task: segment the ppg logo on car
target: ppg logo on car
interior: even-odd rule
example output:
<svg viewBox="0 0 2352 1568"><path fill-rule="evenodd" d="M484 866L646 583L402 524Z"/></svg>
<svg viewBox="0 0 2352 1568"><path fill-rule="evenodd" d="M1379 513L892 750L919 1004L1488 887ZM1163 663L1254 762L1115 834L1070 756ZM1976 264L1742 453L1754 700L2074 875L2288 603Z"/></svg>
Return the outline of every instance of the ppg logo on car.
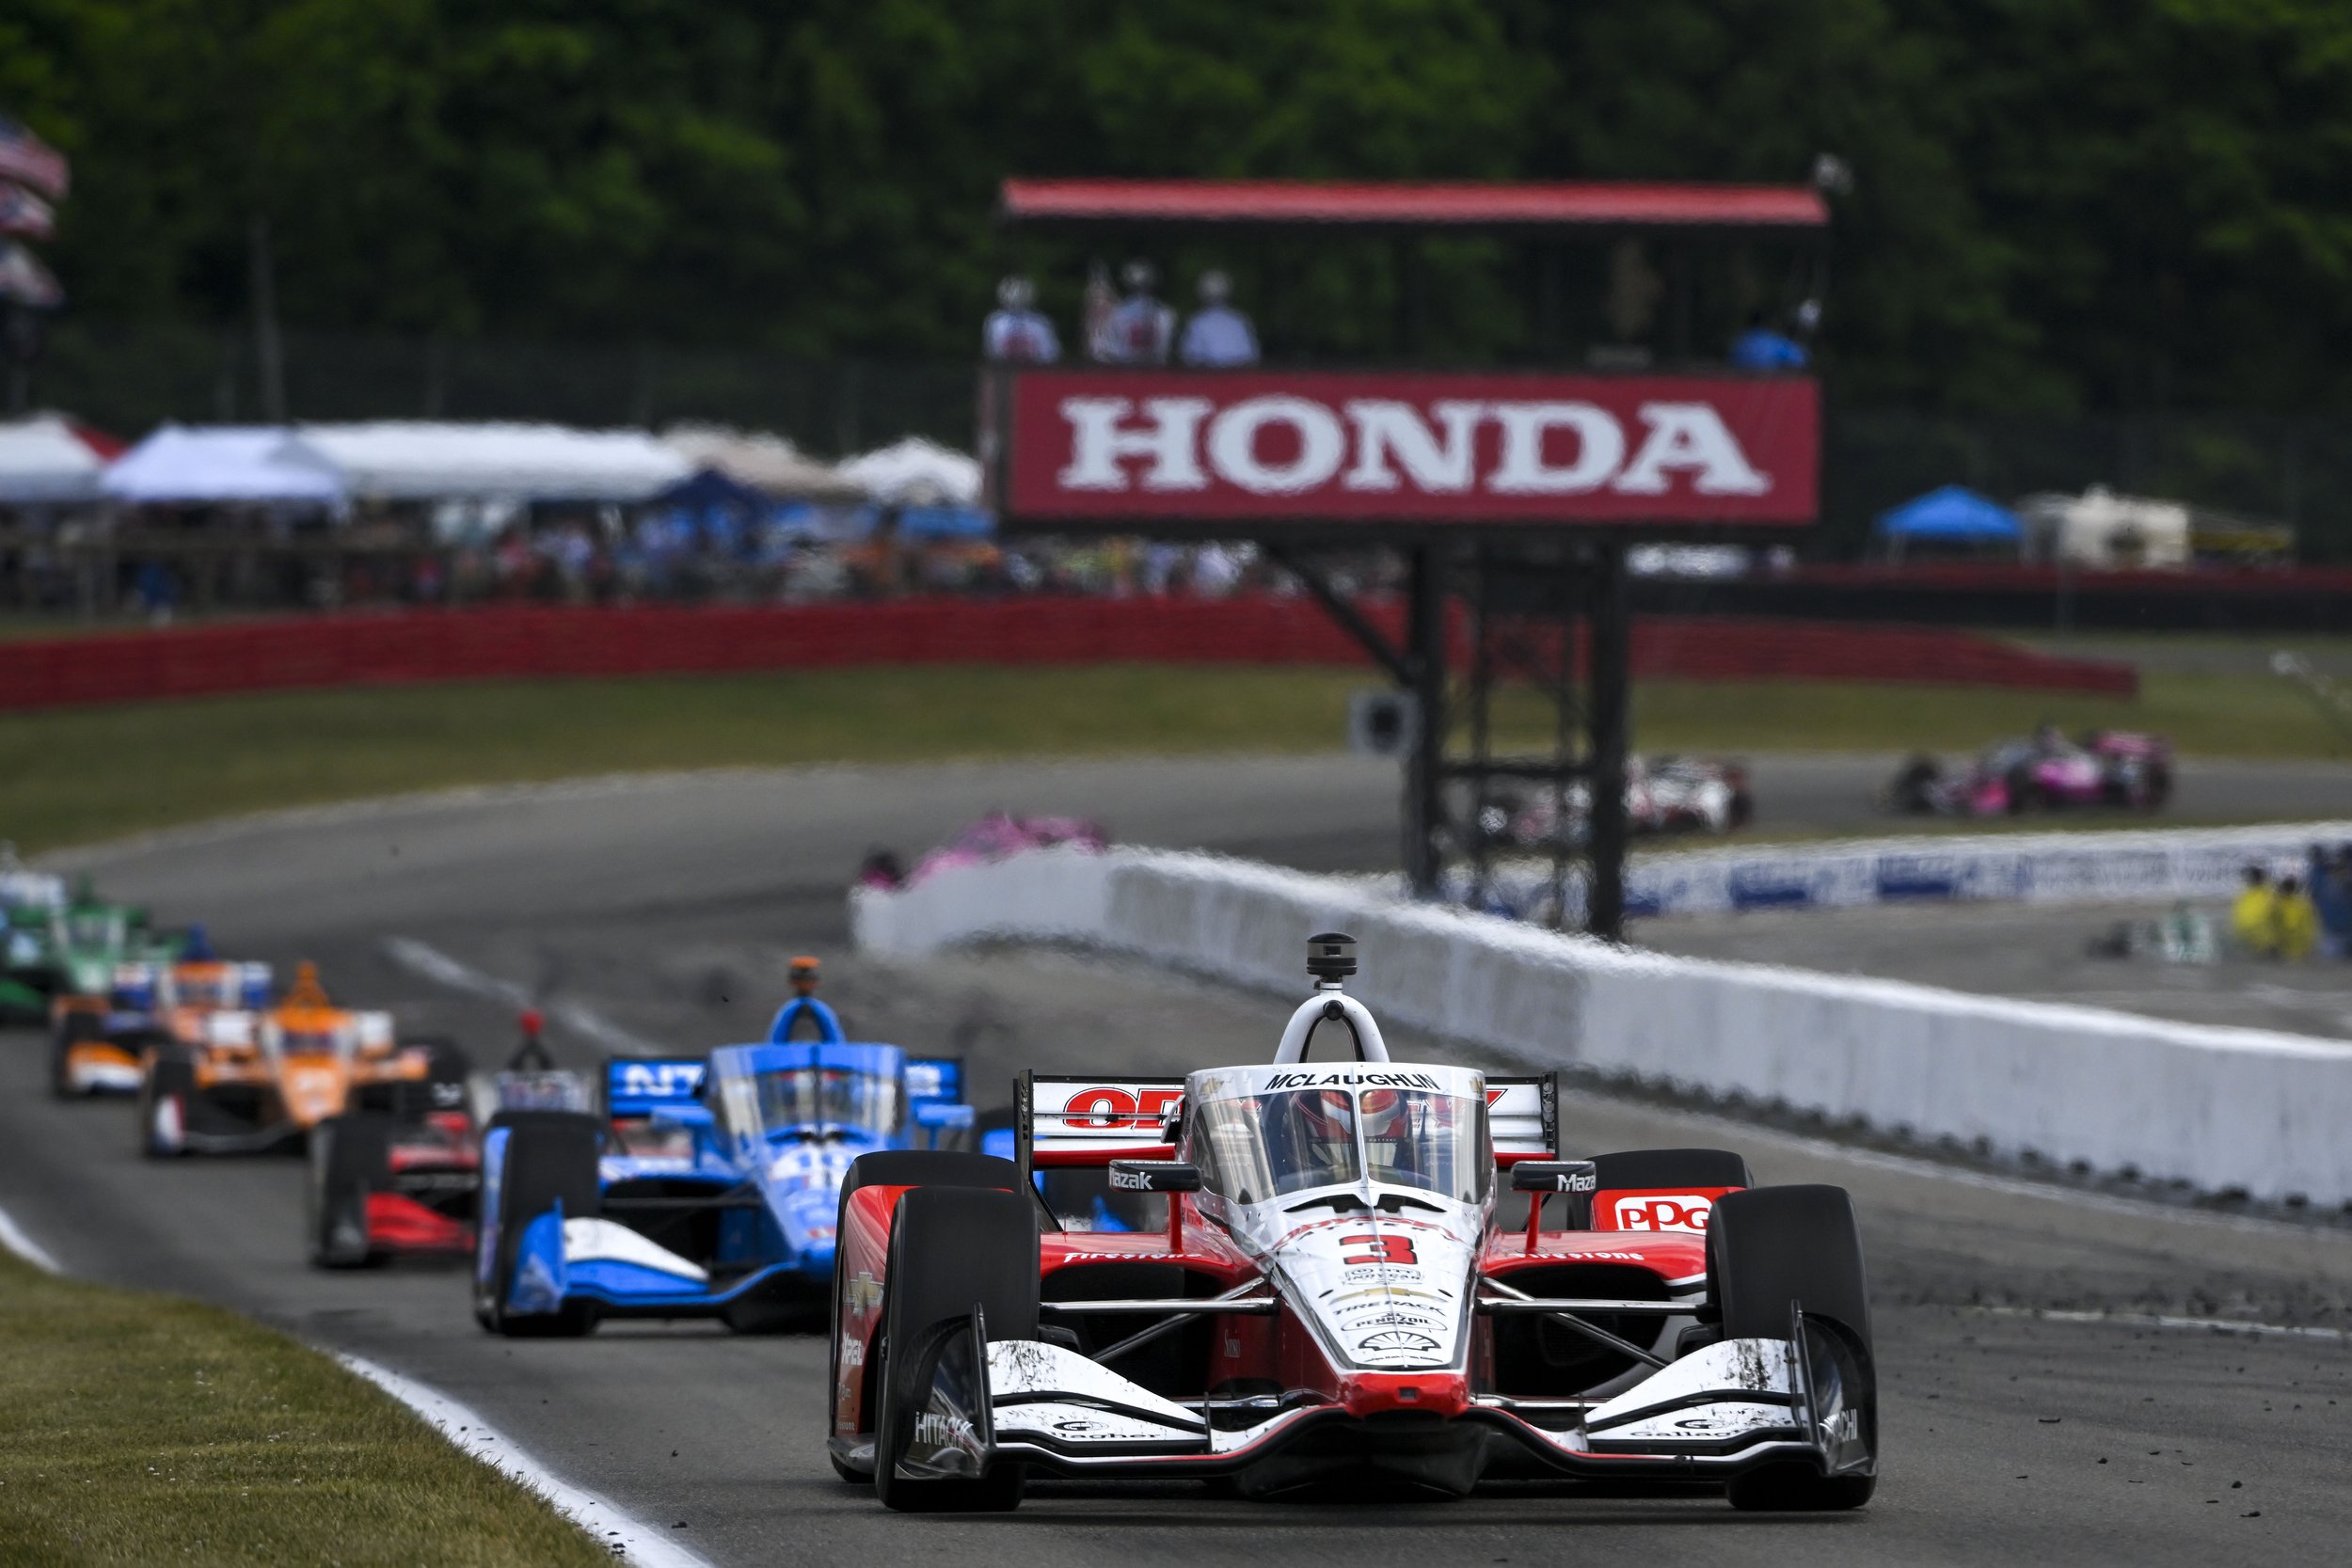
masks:
<svg viewBox="0 0 2352 1568"><path fill-rule="evenodd" d="M1699 1232L1707 1230L1713 1201L1706 1196L1645 1195L1617 1197L1613 1208L1618 1230L1682 1230Z"/></svg>

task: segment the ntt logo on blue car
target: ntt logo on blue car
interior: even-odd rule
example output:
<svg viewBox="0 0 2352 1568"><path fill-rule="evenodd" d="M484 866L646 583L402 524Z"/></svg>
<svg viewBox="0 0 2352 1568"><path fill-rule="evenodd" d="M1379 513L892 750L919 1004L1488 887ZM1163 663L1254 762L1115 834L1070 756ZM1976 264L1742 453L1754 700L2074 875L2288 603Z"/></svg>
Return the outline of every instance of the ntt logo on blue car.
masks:
<svg viewBox="0 0 2352 1568"><path fill-rule="evenodd" d="M700 1064L631 1062L619 1065L620 1089L623 1094L650 1097L674 1097L692 1094L700 1087L705 1069Z"/></svg>

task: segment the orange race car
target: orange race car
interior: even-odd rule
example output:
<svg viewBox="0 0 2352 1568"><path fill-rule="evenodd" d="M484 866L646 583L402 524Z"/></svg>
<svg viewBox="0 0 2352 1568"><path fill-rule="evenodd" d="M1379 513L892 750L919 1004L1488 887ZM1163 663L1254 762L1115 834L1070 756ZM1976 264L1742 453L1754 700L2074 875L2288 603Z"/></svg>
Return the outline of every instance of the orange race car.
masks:
<svg viewBox="0 0 2352 1568"><path fill-rule="evenodd" d="M268 963L186 959L174 962L122 962L113 966L105 992L62 994L53 1001L53 1090L61 1097L138 1092L143 1079L142 1056L150 1045L176 1040L201 1045L208 1017L218 1010L266 1010L272 989L272 971Z"/></svg>
<svg viewBox="0 0 2352 1568"><path fill-rule="evenodd" d="M143 1053L139 1099L139 1144L147 1156L250 1152L301 1147L314 1125L347 1109L383 1109L407 1121L430 1123L436 1117L467 1117L468 1061L447 1042L399 1041L390 1013L342 1008L332 1004L311 963L304 962L284 999L268 1010L225 1009L205 1013L189 1034L151 1042Z"/></svg>

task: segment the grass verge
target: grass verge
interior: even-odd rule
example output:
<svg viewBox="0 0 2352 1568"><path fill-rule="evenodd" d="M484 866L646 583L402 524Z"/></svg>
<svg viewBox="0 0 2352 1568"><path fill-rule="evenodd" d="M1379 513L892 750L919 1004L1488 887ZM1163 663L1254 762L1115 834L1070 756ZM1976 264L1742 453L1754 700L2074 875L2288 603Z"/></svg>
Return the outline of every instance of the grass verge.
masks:
<svg viewBox="0 0 2352 1568"><path fill-rule="evenodd" d="M913 668L747 675L474 684L273 694L0 716L0 834L31 850L245 812L406 791L633 770L1046 755L1327 751L1342 744L1347 693L1375 682L1369 672L1111 666L1081 670ZM2003 689L1833 683L1645 683L1635 693L1636 744L1648 751L1968 750L2042 721L2156 729L2192 753L2277 757L2352 757L2350 743L2293 688L2270 676L2154 673L2136 702ZM1549 720L1540 698L1520 690L1498 705L1498 733L1506 743L1538 738Z"/></svg>
<svg viewBox="0 0 2352 1568"><path fill-rule="evenodd" d="M462 1453L393 1400L315 1352L218 1307L46 1275L9 1257L0 1259L0 1564L426 1564L470 1568L610 1563L610 1554L545 1502Z"/></svg>

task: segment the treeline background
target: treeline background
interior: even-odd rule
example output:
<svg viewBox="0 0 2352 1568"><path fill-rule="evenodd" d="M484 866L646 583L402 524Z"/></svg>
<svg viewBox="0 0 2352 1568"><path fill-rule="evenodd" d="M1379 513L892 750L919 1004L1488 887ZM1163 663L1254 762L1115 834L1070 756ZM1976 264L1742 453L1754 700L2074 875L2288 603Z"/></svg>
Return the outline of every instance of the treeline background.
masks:
<svg viewBox="0 0 2352 1568"><path fill-rule="evenodd" d="M965 0L15 0L0 10L0 103L72 157L76 185L49 254L82 320L232 327L247 311L254 218L267 219L281 315L292 329L442 341L535 340L887 361L967 356L996 276L1016 264L1042 274L1049 306L1070 313L1089 246L1007 234L991 215L1006 174L1803 180L1820 150L1851 163L1854 189L1838 198L1821 358L1835 399L1850 406L2029 417L2207 410L2303 415L2352 406L2352 8L2315 0L1162 0L1142 6ZM1268 340L1305 356L1377 356L1392 343L1404 277L1424 297L1418 344L1455 359L1510 359L1538 332L1509 247L1467 238L1418 245L1408 267L1390 245L1192 246L1158 258L1179 276L1216 261L1279 297ZM1750 306L1793 304L1788 258L1740 252L1709 272L1708 334ZM1574 257L1566 276L1606 288L1606 258Z"/></svg>

